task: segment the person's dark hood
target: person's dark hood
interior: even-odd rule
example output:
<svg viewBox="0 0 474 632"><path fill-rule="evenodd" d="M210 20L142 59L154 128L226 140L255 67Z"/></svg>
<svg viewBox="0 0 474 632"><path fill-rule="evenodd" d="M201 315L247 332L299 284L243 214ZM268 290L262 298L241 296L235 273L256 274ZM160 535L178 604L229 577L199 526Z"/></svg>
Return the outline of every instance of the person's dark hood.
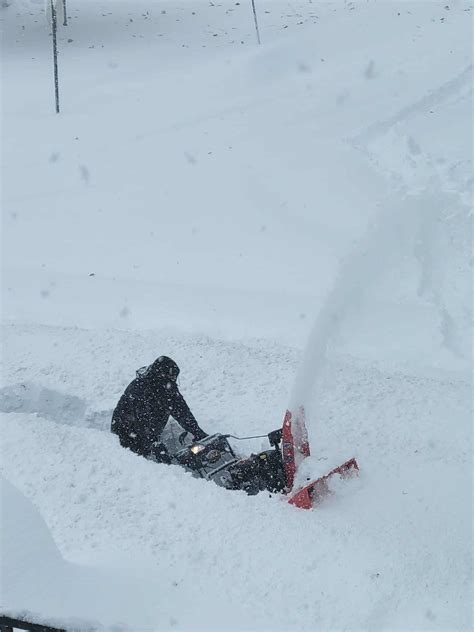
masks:
<svg viewBox="0 0 474 632"><path fill-rule="evenodd" d="M175 361L166 356L160 356L149 366L142 367L136 371L137 378L144 379L152 379L162 381L172 381L176 382L178 376L181 371Z"/></svg>

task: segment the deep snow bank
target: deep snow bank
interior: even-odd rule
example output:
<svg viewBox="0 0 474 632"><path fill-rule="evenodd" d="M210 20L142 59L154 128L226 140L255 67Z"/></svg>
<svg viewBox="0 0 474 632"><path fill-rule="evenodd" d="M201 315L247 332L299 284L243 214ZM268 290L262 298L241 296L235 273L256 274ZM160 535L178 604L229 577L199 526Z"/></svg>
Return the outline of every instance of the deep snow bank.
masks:
<svg viewBox="0 0 474 632"><path fill-rule="evenodd" d="M135 576L131 567L125 575L121 569L107 571L102 567L74 564L64 560L55 544L50 531L39 511L17 488L2 476L0 480L1 506L1 549L0 588L2 612L37 623L43 623L58 627L65 627L69 632L106 629L125 630L129 628L120 624L121 618L129 619L130 603L143 604L134 612L131 629L152 629L160 619L150 594L144 600L144 594L152 588L149 581L142 587L136 586L141 577Z"/></svg>
<svg viewBox="0 0 474 632"><path fill-rule="evenodd" d="M320 426L314 446L319 468L330 468L332 461L355 454L362 465L361 480L337 490L337 496L312 514L295 510L276 497L246 497L242 492L231 493L191 477L175 467L156 466L121 449L113 436L94 430L67 426L24 414L3 416L3 468L40 507L65 557L88 563L93 559L133 568L138 560L148 560L141 573L143 585L158 583L156 602L164 621L176 620L181 628L221 628L225 611L238 629L379 628L409 625L421 629L463 629L469 626L470 556L470 458L468 446L470 428L469 385L463 382L382 373L370 366L336 363L328 370L324 401L320 401ZM297 603L300 607L281 610L283 602ZM178 607L182 598L188 605L184 612Z"/></svg>

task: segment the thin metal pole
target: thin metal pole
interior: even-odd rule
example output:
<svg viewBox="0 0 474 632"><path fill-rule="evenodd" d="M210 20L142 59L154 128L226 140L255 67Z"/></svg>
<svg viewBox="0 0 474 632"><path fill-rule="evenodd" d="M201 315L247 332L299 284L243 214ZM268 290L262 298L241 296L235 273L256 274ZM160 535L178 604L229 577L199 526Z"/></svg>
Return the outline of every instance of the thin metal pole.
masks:
<svg viewBox="0 0 474 632"><path fill-rule="evenodd" d="M59 102L59 88L58 67L58 63L57 56L58 58L57 43L57 17L56 8L53 0L50 0L52 15L52 22L53 44L54 75L55 91L55 97L56 113L60 113Z"/></svg>
<svg viewBox="0 0 474 632"><path fill-rule="evenodd" d="M261 43L259 31L257 16L255 4L255 0L252 0L252 5L254 18L256 31L258 44L260 45Z"/></svg>
<svg viewBox="0 0 474 632"><path fill-rule="evenodd" d="M63 10L63 26L67 26L67 15L66 4L66 0L62 0Z"/></svg>

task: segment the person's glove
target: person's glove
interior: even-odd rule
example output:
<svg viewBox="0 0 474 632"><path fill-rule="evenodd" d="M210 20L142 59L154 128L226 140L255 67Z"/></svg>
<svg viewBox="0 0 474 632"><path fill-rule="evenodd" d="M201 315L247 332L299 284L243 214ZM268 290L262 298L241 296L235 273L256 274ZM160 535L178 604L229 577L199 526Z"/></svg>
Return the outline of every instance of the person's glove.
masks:
<svg viewBox="0 0 474 632"><path fill-rule="evenodd" d="M166 447L164 443L157 441L153 443L152 449L152 453L157 463L171 464L172 460Z"/></svg>

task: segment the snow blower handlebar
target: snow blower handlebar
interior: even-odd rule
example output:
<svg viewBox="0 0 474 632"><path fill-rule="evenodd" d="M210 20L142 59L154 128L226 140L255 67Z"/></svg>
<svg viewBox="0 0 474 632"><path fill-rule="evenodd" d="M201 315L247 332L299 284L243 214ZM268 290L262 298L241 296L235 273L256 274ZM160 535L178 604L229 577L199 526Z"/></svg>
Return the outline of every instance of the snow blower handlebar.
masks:
<svg viewBox="0 0 474 632"><path fill-rule="evenodd" d="M232 438L240 441L259 438L268 438L269 442L272 447L277 447L281 441L282 433L282 429L278 429L263 435L256 435L252 436L240 437L230 434L223 434L222 436L225 438ZM181 445L183 445L189 432L185 431L179 435L178 440Z"/></svg>
<svg viewBox="0 0 474 632"><path fill-rule="evenodd" d="M259 438L263 438L267 436L268 435L259 435L243 437L239 437L231 434L225 434L224 437L229 438L233 438L237 440L245 440Z"/></svg>
<svg viewBox="0 0 474 632"><path fill-rule="evenodd" d="M227 438L232 438L238 440L244 440L260 438L268 438L270 445L274 447L278 446L281 441L282 433L282 429L278 429L263 435L248 436L246 437L240 437L230 434L223 435Z"/></svg>

